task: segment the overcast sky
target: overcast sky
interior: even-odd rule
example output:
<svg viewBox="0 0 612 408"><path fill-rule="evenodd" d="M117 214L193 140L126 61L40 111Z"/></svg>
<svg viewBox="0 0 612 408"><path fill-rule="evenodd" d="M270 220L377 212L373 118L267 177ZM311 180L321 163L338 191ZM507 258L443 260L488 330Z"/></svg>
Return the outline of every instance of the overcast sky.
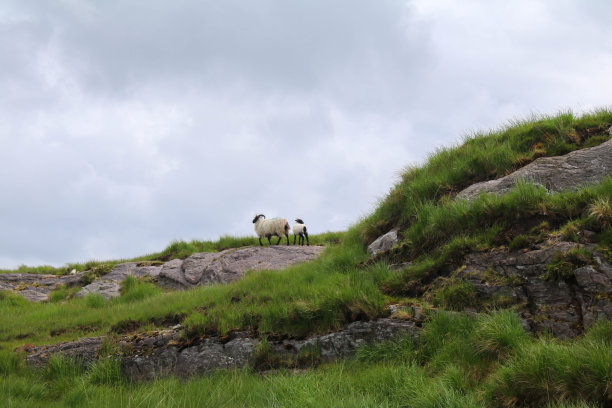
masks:
<svg viewBox="0 0 612 408"><path fill-rule="evenodd" d="M435 148L452 144L474 131L497 127L513 119L571 109L577 113L612 104L612 2L605 0L576 1L339 0L331 1L260 0L256 1L2 0L0 9L0 268L131 257L159 251L174 239L216 239L222 235L254 235L251 222L255 213L304 219L312 233L345 229L370 211L394 184L403 166L421 163Z"/></svg>

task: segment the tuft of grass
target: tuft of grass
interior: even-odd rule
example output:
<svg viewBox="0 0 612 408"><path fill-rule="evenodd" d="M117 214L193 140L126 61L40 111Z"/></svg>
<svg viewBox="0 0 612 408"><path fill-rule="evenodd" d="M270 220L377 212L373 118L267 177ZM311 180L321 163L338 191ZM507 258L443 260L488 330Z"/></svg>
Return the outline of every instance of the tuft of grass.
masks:
<svg viewBox="0 0 612 408"><path fill-rule="evenodd" d="M488 353L498 358L505 358L520 349L529 339L528 335L523 328L517 315L513 312L509 310L497 310L480 318L474 333L474 339L479 351L483 353Z"/></svg>
<svg viewBox="0 0 612 408"><path fill-rule="evenodd" d="M0 291L0 310L3 308L24 307L32 303L21 296L7 290L2 290L4 291Z"/></svg>
<svg viewBox="0 0 612 408"><path fill-rule="evenodd" d="M78 286L73 286L69 287L64 285L58 285L50 294L48 299L52 302L58 302L72 298L81 288Z"/></svg>
<svg viewBox="0 0 612 408"><path fill-rule="evenodd" d="M578 399L605 407L612 402L612 396L609 392L612 381L612 348L599 342L584 340L572 345L542 339L525 347L496 372L488 381L486 393L488 399L492 404L507 407L521 407L540 406L552 401L567 402Z"/></svg>
<svg viewBox="0 0 612 408"><path fill-rule="evenodd" d="M473 284L456 278L450 278L439 288L433 297L433 302L434 306L443 308L449 310L454 310L459 311L469 307L474 307L479 306L480 302Z"/></svg>
<svg viewBox="0 0 612 408"><path fill-rule="evenodd" d="M548 266L547 264L546 272L541 278L548 281L558 281L563 280L568 281L574 279L574 270L579 267L593 263L593 255L585 248L574 248L565 253L558 253L554 255L553 260Z"/></svg>
<svg viewBox="0 0 612 408"><path fill-rule="evenodd" d="M513 238L509 245L509 249L512 251L516 251L521 249L528 248L532 245L532 242L534 242L534 238L531 236L523 234L519 234Z"/></svg>
<svg viewBox="0 0 612 408"><path fill-rule="evenodd" d="M16 374L21 372L25 369L25 364L24 360L22 356L16 353L4 350L0 350L0 376L8 376L12 374Z"/></svg>
<svg viewBox="0 0 612 408"><path fill-rule="evenodd" d="M609 197L600 197L588 206L588 212L589 216L595 220L599 225L600 229L603 229L612 227L612 208Z"/></svg>
<svg viewBox="0 0 612 408"><path fill-rule="evenodd" d="M358 348L355 355L355 360L359 362L375 363L389 361L409 363L415 360L416 352L416 347L415 340L410 337L400 337L400 338L384 342L365 345Z"/></svg>
<svg viewBox="0 0 612 408"><path fill-rule="evenodd" d="M125 381L121 369L121 360L116 357L111 357L109 358L104 358L100 359L90 366L87 372L88 381L92 384L101 385L122 385Z"/></svg>
<svg viewBox="0 0 612 408"><path fill-rule="evenodd" d="M122 302L130 302L139 301L156 295L161 293L161 289L152 283L141 281L131 276L129 276L122 282L121 295L119 299Z"/></svg>
<svg viewBox="0 0 612 408"><path fill-rule="evenodd" d="M106 299L101 295L97 293L91 293L85 296L85 301L86 305L90 308L97 309L104 307L106 304Z"/></svg>

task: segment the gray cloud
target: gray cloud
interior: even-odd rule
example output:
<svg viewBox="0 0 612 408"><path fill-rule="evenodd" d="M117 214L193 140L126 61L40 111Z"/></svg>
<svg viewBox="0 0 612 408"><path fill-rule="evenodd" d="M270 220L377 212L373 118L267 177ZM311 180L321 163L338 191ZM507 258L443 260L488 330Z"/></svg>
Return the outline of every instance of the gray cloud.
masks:
<svg viewBox="0 0 612 408"><path fill-rule="evenodd" d="M454 143L472 130L495 127L511 118L572 108L578 111L609 104L612 31L606 19L612 9L608 2L521 1L508 4L480 1L454 2L449 0L304 2L266 0L253 3L234 1L62 1L7 1L0 5L0 176L0 267L13 267L21 263L53 263L134 256L162 249L171 239L214 239L223 234L251 235L253 213L304 218L314 232L343 229L368 212L391 187L399 169L421 161L437 147Z"/></svg>

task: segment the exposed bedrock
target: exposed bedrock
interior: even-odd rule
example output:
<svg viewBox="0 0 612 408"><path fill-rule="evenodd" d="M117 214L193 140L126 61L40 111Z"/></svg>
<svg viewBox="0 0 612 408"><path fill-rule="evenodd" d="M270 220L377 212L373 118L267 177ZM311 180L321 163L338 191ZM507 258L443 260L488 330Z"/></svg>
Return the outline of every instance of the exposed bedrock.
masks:
<svg viewBox="0 0 612 408"><path fill-rule="evenodd" d="M122 371L127 378L136 381L149 380L170 375L186 377L215 370L242 367L253 363L260 340L248 332L234 332L224 337L207 337L187 340L181 337L181 328L178 324L172 329L121 337L116 342L117 350L115 357L120 358ZM301 351L308 350L316 354L323 362L352 356L357 348L363 345L388 340L402 336L410 336L417 341L420 329L414 322L402 320L386 319L354 322L341 331L300 340L289 339L276 341L268 340L269 352L287 361L297 361ZM26 362L33 367L43 367L51 356L58 354L79 359L86 367L99 359L105 337L83 338L77 341L27 349Z"/></svg>
<svg viewBox="0 0 612 408"><path fill-rule="evenodd" d="M201 285L220 283L226 283L238 280L249 270L279 270L298 263L312 260L318 257L324 250L324 246L279 246L265 247L247 247L225 250L218 253L197 253L184 260L177 259L168 262L163 265L158 277L159 284L170 288L183 289Z"/></svg>
<svg viewBox="0 0 612 408"><path fill-rule="evenodd" d="M571 242L558 242L533 251L523 252L511 252L506 249L499 249L484 253L475 253L468 255L456 276L473 284L478 296L484 300L497 300L513 303L521 306L523 317L533 331L540 332L547 331L558 337L576 337L600 318L612 319L612 265L596 252L592 245L583 245ZM564 279L547 279L547 267L557 256L565 254L575 248L583 248L594 253L592 265L582 265L573 267L573 271Z"/></svg>
<svg viewBox="0 0 612 408"><path fill-rule="evenodd" d="M556 192L576 188L586 184L596 183L608 176L612 175L612 139L597 146L574 151L562 156L538 158L533 162L504 177L472 185L461 191L457 196L470 199L484 192L502 194L507 192L521 179L543 185L547 190Z"/></svg>
<svg viewBox="0 0 612 408"><path fill-rule="evenodd" d="M175 289L186 289L201 285L232 282L239 279L249 270L278 270L299 263L316 259L324 250L324 246L281 246L257 247L245 247L225 250L217 253L196 253L184 260L178 259L172 260L162 265L152 266L144 262L129 262L118 264L107 274L88 284L86 277L87 271L64 276L33 274L0 274L0 290L10 290L32 301L47 301L51 292L60 285L83 287L75 296L84 296L90 293L97 293L106 298L120 296L121 282L129 276L138 277L150 277L164 287Z"/></svg>

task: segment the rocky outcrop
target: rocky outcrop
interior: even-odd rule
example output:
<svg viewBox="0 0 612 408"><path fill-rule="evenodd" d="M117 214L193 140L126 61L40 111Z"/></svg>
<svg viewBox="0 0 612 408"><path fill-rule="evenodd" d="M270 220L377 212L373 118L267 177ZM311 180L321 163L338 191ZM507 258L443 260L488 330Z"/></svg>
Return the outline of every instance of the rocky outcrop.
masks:
<svg viewBox="0 0 612 408"><path fill-rule="evenodd" d="M143 265L136 262L129 262L116 265L109 274L104 275L97 280L88 285L84 286L75 296L84 296L91 293L97 293L108 299L109 298L120 296L121 282L129 276L138 277L150 277L154 278L158 276L162 267L158 266Z"/></svg>
<svg viewBox="0 0 612 408"><path fill-rule="evenodd" d="M214 370L241 367L254 363L260 340L248 332L234 332L224 337L210 337L187 339L181 337L182 328L178 325L171 329L122 337L117 341L114 356L121 359L122 371L127 378L136 381L148 380L171 375L185 377ZM297 362L304 351L316 354L316 358L325 361L330 361L340 358L350 357L359 346L389 340L402 336L410 336L416 340L421 329L409 320L379 319L375 321L351 323L342 331L300 340L289 339L273 341L267 340L270 355L288 362ZM78 359L87 367L100 357L104 337L82 339L74 342L31 348L27 350L26 362L33 367L43 367L50 357L56 354L60 354Z"/></svg>
<svg viewBox="0 0 612 408"><path fill-rule="evenodd" d="M583 245L571 242L557 242L532 251L511 252L506 249L499 249L484 253L474 253L467 256L464 265L455 276L473 284L477 297L490 304L504 304L513 303L519 306L529 327L536 332L549 332L558 337L576 337L600 318L612 319L612 304L610 300L612 293L612 265L603 257L598 254L592 245ZM593 253L592 264L571 266L569 275L563 278L551 278L547 268L554 260L577 248L581 248Z"/></svg>
<svg viewBox="0 0 612 408"><path fill-rule="evenodd" d="M47 301L51 292L60 285L83 287L75 296L84 296L91 293L97 293L108 299L120 295L121 283L126 277L149 278L165 287L173 289L186 289L201 285L232 282L239 279L249 270L278 270L299 263L316 259L324 250L324 246L271 246L269 247L245 247L225 250L217 253L196 253L184 260L174 259L162 265L152 265L146 262L127 262L116 265L111 271L92 282L87 280L88 271L66 276L31 274L0 274L0 290L10 290L33 302Z"/></svg>
<svg viewBox="0 0 612 408"><path fill-rule="evenodd" d="M0 274L0 290L9 290L14 292L33 302L47 301L51 292L60 285L71 286L81 286L86 282L85 279L86 272L81 272L76 274L59 276L55 275L30 274L20 273L14 273Z"/></svg>
<svg viewBox="0 0 612 408"><path fill-rule="evenodd" d="M521 179L543 185L547 190L555 192L579 187L586 184L596 183L608 176L612 175L612 139L597 146L574 151L563 156L538 158L533 162L506 176L498 179L475 184L461 191L457 196L471 199L484 192L502 194L507 192Z"/></svg>
<svg viewBox="0 0 612 408"><path fill-rule="evenodd" d="M383 235L379 237L368 246L367 250L369 255L374 256L380 253L385 252L392 248L395 244L396 245L399 239L398 236L398 229L392 229L392 230Z"/></svg>
<svg viewBox="0 0 612 408"><path fill-rule="evenodd" d="M240 279L249 270L275 270L282 269L295 264L315 259L322 253L324 246L279 246L265 247L246 247L226 250L218 253L201 253L195 254L184 260L177 259L166 263L162 267L158 277L159 284L166 287L178 289L190 288L195 286L219 283L227 283Z"/></svg>

